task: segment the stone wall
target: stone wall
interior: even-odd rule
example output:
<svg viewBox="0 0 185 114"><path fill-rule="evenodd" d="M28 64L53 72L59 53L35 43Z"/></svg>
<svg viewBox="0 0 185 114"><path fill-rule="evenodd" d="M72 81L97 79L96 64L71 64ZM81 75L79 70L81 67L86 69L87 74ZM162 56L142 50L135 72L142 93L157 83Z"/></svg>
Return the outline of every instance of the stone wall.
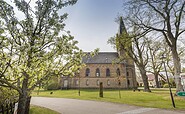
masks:
<svg viewBox="0 0 185 114"><path fill-rule="evenodd" d="M118 81L119 79L120 81L120 87L123 88L127 88L127 83L129 83L129 88L133 88L133 82L135 87L136 86L135 71L132 71L132 69L126 69L124 65L125 64L86 64L86 66L82 69L81 69L79 74L77 75L79 76L69 77L65 77L61 78L61 87L64 88L78 88L80 83L80 88L99 88L99 83L102 82L103 82L103 87L106 88L119 88ZM110 70L110 76L106 76L106 69L109 68ZM90 75L88 76L86 76L86 69L89 68L90 70ZM100 74L98 77L96 74L96 69L99 68L100 70ZM120 76L118 76L117 71L118 67L120 71ZM124 76L127 74L129 82L126 81L126 77ZM64 85L66 86L65 82L66 84L67 82L67 87L64 87ZM126 70L127 72L127 73L125 72ZM133 79L134 77L134 81Z"/></svg>

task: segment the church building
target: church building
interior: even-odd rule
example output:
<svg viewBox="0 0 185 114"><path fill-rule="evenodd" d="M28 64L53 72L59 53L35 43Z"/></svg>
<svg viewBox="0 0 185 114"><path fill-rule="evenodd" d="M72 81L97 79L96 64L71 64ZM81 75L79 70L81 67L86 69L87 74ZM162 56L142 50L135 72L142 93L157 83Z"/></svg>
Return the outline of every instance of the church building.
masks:
<svg viewBox="0 0 185 114"><path fill-rule="evenodd" d="M88 55L82 58L82 64L83 62L86 66L79 70L79 74L78 72L74 77L70 77L63 76L61 79L61 88L63 89L67 89L74 88L72 89L79 88L99 88L100 81L101 83L102 81L104 89L105 88L111 88L109 89L118 88L126 89L131 88L137 88L136 74L135 71L134 63L130 58L126 57L125 61L117 62L121 56L124 56L124 49L120 49L116 52L98 52L98 54L92 57L91 58L90 53L86 53ZM121 17L120 20L118 35L124 33L122 32L126 32L126 28Z"/></svg>

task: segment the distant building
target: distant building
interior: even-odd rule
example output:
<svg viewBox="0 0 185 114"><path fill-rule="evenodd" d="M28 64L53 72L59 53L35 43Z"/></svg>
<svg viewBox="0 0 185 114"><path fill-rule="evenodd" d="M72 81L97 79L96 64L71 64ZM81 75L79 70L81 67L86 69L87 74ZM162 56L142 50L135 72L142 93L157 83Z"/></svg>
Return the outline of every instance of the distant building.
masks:
<svg viewBox="0 0 185 114"><path fill-rule="evenodd" d="M185 92L185 73L181 73L181 81Z"/></svg>
<svg viewBox="0 0 185 114"><path fill-rule="evenodd" d="M149 86L152 87L156 87L155 75L153 74L147 74ZM158 76L159 87L162 87L163 86L161 82L162 80L165 81L166 81L166 76L165 76L161 74L163 77L163 78L160 76ZM171 79L171 76L170 77Z"/></svg>
<svg viewBox="0 0 185 114"><path fill-rule="evenodd" d="M148 79L148 83L150 87L156 87L156 83L154 74L150 73L147 74ZM159 86L162 87L163 85L162 86L161 81L167 82L165 81L167 81L167 77L165 72L160 72L160 76L158 76ZM139 84L139 86L144 86L141 76L138 75L137 80ZM167 72L167 73L169 80L174 80L174 76L169 72ZM184 76L184 82L185 80L185 74Z"/></svg>
<svg viewBox="0 0 185 114"><path fill-rule="evenodd" d="M92 57L87 53L87 56L86 56L82 58L82 63L86 64L84 65L86 66L79 70L79 74L78 72L74 77L62 77L61 80L61 87L65 89L68 88L78 88L80 85L80 88L99 88L99 87L100 82L103 82L103 87L106 88L136 88L137 86L136 76L135 71L134 63L133 61L129 59L125 59L126 61L125 63L124 61L119 63L115 62L119 59L120 56L125 56L124 49L120 49L119 51L115 52L100 52L96 55ZM126 31L122 18L120 18L120 22L119 33L117 34L121 34Z"/></svg>

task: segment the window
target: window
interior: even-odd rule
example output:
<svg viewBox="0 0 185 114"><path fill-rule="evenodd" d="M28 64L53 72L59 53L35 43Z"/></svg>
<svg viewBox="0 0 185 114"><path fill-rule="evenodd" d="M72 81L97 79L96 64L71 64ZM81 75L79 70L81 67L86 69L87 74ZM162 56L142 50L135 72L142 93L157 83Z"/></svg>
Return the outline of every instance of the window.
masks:
<svg viewBox="0 0 185 114"><path fill-rule="evenodd" d="M100 75L100 71L98 67L96 70L96 76L99 77Z"/></svg>
<svg viewBox="0 0 185 114"><path fill-rule="evenodd" d="M127 72L127 76L129 76L129 72Z"/></svg>
<svg viewBox="0 0 185 114"><path fill-rule="evenodd" d="M90 69L88 67L86 70L85 76L90 76Z"/></svg>
<svg viewBox="0 0 185 114"><path fill-rule="evenodd" d="M108 67L106 70L106 76L109 77L110 75L110 69Z"/></svg>
<svg viewBox="0 0 185 114"><path fill-rule="evenodd" d="M116 71L118 77L119 75L120 77L120 69L118 67Z"/></svg>
<svg viewBox="0 0 185 114"><path fill-rule="evenodd" d="M76 85L79 85L79 80L76 80Z"/></svg>
<svg viewBox="0 0 185 114"><path fill-rule="evenodd" d="M98 87L100 83L98 79L97 81L97 85Z"/></svg>
<svg viewBox="0 0 185 114"><path fill-rule="evenodd" d="M89 80L86 80L86 86L90 85L89 84Z"/></svg>
<svg viewBox="0 0 185 114"><path fill-rule="evenodd" d="M127 80L128 85L130 85L130 80Z"/></svg>
<svg viewBox="0 0 185 114"><path fill-rule="evenodd" d="M107 85L110 86L110 80L107 80Z"/></svg>

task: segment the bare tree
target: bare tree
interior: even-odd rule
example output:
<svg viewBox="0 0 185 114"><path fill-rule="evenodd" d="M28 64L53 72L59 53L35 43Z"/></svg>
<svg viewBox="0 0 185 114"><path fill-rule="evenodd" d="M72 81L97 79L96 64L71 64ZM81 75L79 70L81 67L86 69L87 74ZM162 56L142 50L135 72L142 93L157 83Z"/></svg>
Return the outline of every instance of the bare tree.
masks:
<svg viewBox="0 0 185 114"><path fill-rule="evenodd" d="M181 68L180 59L177 50L177 41L181 35L185 32L185 21L183 21L185 17L185 1L183 0L129 0L125 6L126 11L127 15L127 21L132 25L134 25L138 27L144 31L142 32L148 32L146 33L152 32L156 32L157 35L161 35L165 40L170 48L171 49L174 67L175 78L177 87L176 88L176 92L181 91L183 90L180 77Z"/></svg>
<svg viewBox="0 0 185 114"><path fill-rule="evenodd" d="M147 67L149 68L149 71L147 72L151 72L153 75L154 73L156 86L158 88L160 87L158 77L159 79L159 74L161 70L162 66L162 62L160 60L160 56L161 56L163 52L161 44L162 43L158 41L154 41L150 40L147 45L147 47L149 50L149 63Z"/></svg>

